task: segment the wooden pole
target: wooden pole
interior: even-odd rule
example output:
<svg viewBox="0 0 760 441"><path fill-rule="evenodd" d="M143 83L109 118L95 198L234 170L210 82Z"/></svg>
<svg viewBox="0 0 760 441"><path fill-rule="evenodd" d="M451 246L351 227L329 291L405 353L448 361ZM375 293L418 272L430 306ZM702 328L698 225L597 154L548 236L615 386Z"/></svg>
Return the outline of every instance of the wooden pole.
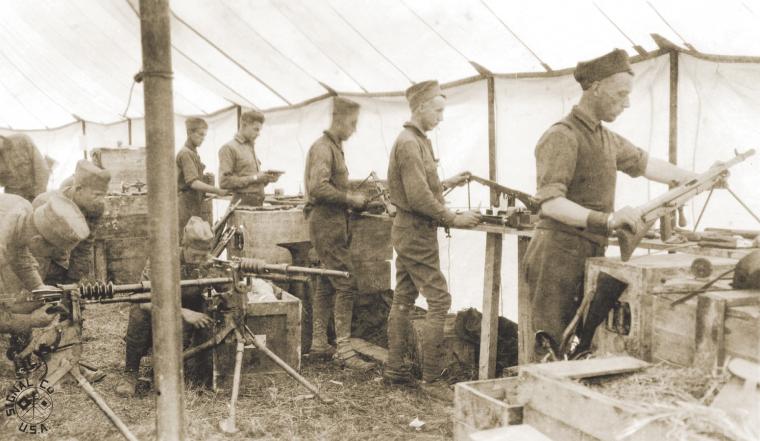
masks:
<svg viewBox="0 0 760 441"><path fill-rule="evenodd" d="M156 392L156 439L160 441L185 440L184 419L181 322L179 284L179 260L176 251L178 244L176 177L174 158L174 120L172 82L170 12L168 0L140 0L140 12L145 100L145 128L147 152L147 169L148 203L150 222L150 254L152 298L153 354L154 376Z"/></svg>
<svg viewBox="0 0 760 441"><path fill-rule="evenodd" d="M677 137L678 133L678 87L679 65L679 53L676 51L670 51L670 70L669 93L669 151L668 155L669 161L673 164L678 164L678 159Z"/></svg>

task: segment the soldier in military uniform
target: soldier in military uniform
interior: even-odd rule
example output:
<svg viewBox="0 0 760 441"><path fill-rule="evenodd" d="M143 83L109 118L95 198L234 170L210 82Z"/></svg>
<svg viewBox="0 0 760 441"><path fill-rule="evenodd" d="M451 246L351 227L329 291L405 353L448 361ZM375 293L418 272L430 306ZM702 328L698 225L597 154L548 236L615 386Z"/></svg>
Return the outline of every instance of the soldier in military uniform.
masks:
<svg viewBox="0 0 760 441"><path fill-rule="evenodd" d="M424 323L423 344L422 387L433 395L451 398L451 392L446 384L440 381L442 353L443 325L452 300L440 267L437 226L469 228L478 224L479 217L475 212L455 213L446 208L442 194L444 189L464 184L469 173L462 173L442 182L439 178L431 142L425 134L441 123L446 100L437 81L425 81L412 86L405 92L412 115L397 138L390 155L388 174L388 182L391 201L398 209L393 222L391 237L396 255L396 286L388 322L389 353L383 376L388 382L403 384L413 383L408 367L402 362L409 325L409 314L418 295L422 294L427 299L428 309Z"/></svg>
<svg viewBox="0 0 760 441"><path fill-rule="evenodd" d="M308 200L305 212L308 217L310 239L321 262L327 269L353 272L353 267L349 250L350 241L348 209L363 209L367 202L363 194L348 191L348 171L345 161L343 144L355 131L360 108L359 103L337 96L333 101L332 124L310 148L306 161L304 178ZM329 297L333 290L335 295L334 310L337 350L336 360L347 367L359 370L370 370L374 365L361 359L359 355L351 346L350 340L353 304L357 290L356 279L353 274L350 279L335 277L323 277L318 285L313 307L314 312L312 350L313 355L324 356L333 352L327 341L327 324L330 316Z"/></svg>
<svg viewBox="0 0 760 441"><path fill-rule="evenodd" d="M264 199L264 189L266 185L277 180L279 175L262 172L261 163L258 159L254 147L254 143L259 134L265 119L263 114L255 110L242 112L240 119L240 127L233 140L224 145L219 151L219 165L220 185L222 189L230 190L233 194L232 203L241 200L241 205L250 206L262 206Z"/></svg>
<svg viewBox="0 0 760 441"><path fill-rule="evenodd" d="M208 126L205 120L192 116L185 121L187 135L187 139L184 145L177 154L176 158L178 185L178 208L180 233L192 216L202 217L202 211L203 201L206 193L216 194L222 196L227 195L229 191L218 188L203 181L205 166L202 162L197 150L202 144L208 130Z"/></svg>
<svg viewBox="0 0 760 441"><path fill-rule="evenodd" d="M141 360L152 348L151 302L131 305L126 337L125 378L117 385L116 393L123 397L133 397L138 383L138 374ZM209 224L198 217L191 217L184 230L182 246L179 250L180 258L180 280L186 280L221 276L210 273L214 270L203 265L209 260L213 235ZM205 305L201 287L184 288L181 297L181 313L183 321L183 343L185 347L190 346L194 332L210 329L213 325L213 319L205 313ZM143 273L143 279L149 280L149 261ZM188 372L188 378L193 377L192 373Z"/></svg>
<svg viewBox="0 0 760 441"><path fill-rule="evenodd" d="M604 255L608 237L614 229L627 226L635 230L636 220L642 215L636 208L625 207L615 211L614 202L617 170L634 177L641 176L660 183L689 180L694 174L662 160L653 158L620 135L604 127L601 122L613 122L629 105L629 95L632 89L633 75L626 52L618 49L597 59L578 63L574 76L584 90L579 102L564 119L553 125L543 134L536 147L537 191L536 198L541 205L541 218L527 251L525 268L531 302L533 331L546 331L557 343L572 318L582 298L586 258ZM536 358L542 358L541 350L537 348Z"/></svg>
<svg viewBox="0 0 760 441"><path fill-rule="evenodd" d="M5 187L5 193L19 195L30 202L38 195L46 191L50 172L47 162L30 138L24 134L14 134L16 135L4 136L0 135L0 186Z"/></svg>
<svg viewBox="0 0 760 441"><path fill-rule="evenodd" d="M87 160L79 160L77 164L73 177L67 180L60 190L53 190L37 195L32 204L34 208L39 207L53 197L64 197L75 203L85 217L91 234L83 240L67 255L61 255L54 259L46 259L36 256L40 267L40 274L46 284L78 283L83 279L88 278L93 265L94 247L94 239L92 234L105 209L105 198L110 180L110 172L100 168Z"/></svg>

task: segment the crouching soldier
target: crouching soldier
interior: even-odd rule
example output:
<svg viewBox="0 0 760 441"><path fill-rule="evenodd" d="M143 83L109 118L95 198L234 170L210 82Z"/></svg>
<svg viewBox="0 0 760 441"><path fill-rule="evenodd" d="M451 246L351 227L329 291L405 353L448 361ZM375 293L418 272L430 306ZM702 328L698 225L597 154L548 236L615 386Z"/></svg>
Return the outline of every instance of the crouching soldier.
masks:
<svg viewBox="0 0 760 441"><path fill-rule="evenodd" d="M131 397L135 395L138 384L138 374L141 360L152 348L151 302L131 305L126 338L125 377L116 388L117 394L123 397ZM184 229L182 245L179 250L180 258L180 279L185 280L221 276L212 274L214 270L204 265L209 260L213 236L210 226L200 218L192 216ZM204 313L205 307L202 287L187 287L182 290L181 298L183 326L183 345L186 349L192 342L201 342L210 338L209 332L214 324L212 318ZM190 366L186 365L185 371L188 377L204 385L210 378L206 359ZM143 280L149 280L149 261L143 273Z"/></svg>

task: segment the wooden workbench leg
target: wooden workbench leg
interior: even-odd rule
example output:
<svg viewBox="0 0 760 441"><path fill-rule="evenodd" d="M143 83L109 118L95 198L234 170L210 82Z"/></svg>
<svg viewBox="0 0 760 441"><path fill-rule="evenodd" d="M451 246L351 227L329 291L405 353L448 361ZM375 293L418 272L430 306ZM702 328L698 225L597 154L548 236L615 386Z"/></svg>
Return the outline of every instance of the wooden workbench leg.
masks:
<svg viewBox="0 0 760 441"><path fill-rule="evenodd" d="M530 241L530 237L518 236L518 248L517 252L518 272L518 285L517 289L518 301L518 365L529 364L532 360L534 345L534 339L532 327L532 314L529 296L529 288L525 278L524 263L524 257Z"/></svg>
<svg viewBox="0 0 760 441"><path fill-rule="evenodd" d="M495 378L498 330L499 307L501 280L501 268L503 235L498 233L487 233L486 238L485 270L484 279L483 306L483 314L481 326L481 338L479 362L479 379Z"/></svg>

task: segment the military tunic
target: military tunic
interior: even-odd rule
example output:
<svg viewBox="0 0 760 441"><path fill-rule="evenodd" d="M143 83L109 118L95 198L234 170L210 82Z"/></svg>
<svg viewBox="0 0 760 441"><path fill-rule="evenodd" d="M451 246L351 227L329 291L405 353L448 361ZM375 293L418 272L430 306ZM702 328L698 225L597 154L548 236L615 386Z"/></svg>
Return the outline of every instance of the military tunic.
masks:
<svg viewBox="0 0 760 441"><path fill-rule="evenodd" d="M646 169L648 155L621 136L604 127L575 106L570 114L547 130L539 141L535 150L537 173L537 200L541 203L559 197L564 197L584 207L601 212L613 212L617 171L622 171L633 177L642 175ZM543 216L526 252L525 269L531 303L533 332L544 329L558 342L564 330L571 320L582 298L586 258L604 255L607 237L567 225Z"/></svg>
<svg viewBox="0 0 760 441"><path fill-rule="evenodd" d="M202 217L203 207L204 192L192 189L191 185L194 181L203 179L205 167L201 160L196 147L186 143L184 147L178 152L176 158L178 185L178 205L179 225L180 237L186 224L192 216Z"/></svg>
<svg viewBox="0 0 760 441"><path fill-rule="evenodd" d="M3 296L13 296L23 289L30 290L37 288L44 283L38 271L38 264L31 251L26 244L28 239L25 235L25 224L33 211L31 203L16 195L0 194L0 291Z"/></svg>
<svg viewBox="0 0 760 441"><path fill-rule="evenodd" d="M18 195L26 199L30 202L39 194L46 191L50 173L47 163L31 139L26 135L21 134L4 137L0 137L0 186L5 187L5 193Z"/></svg>
<svg viewBox="0 0 760 441"><path fill-rule="evenodd" d="M445 207L442 194L443 188L437 173L437 166L430 141L421 129L408 121L397 139L391 152L388 171L388 182L391 202L398 208L393 224L391 238L396 254L396 285L389 320L389 356L387 366L397 370L402 365L404 332L408 325L408 313L420 293L425 297L428 305L426 320L423 379L430 381L440 375L441 344L443 336L443 324L451 304L451 299L445 278L440 269L440 262L437 229L438 225L449 226L456 215Z"/></svg>
<svg viewBox="0 0 760 441"><path fill-rule="evenodd" d="M248 178L260 172L261 162L257 159L253 142L246 142L237 134L234 139L223 146L219 151L219 165L220 187L233 191L232 203L242 200L241 205L256 206L262 206L264 199L264 193L265 183L247 183Z"/></svg>
<svg viewBox="0 0 760 441"><path fill-rule="evenodd" d="M348 187L348 173L341 141L327 130L310 148L306 161L304 179L308 201L305 211L308 217L309 231L312 244L322 264L328 269L352 272L353 267L349 250L350 242L347 195ZM357 288L355 275L349 279L338 277L326 277L319 283L314 306L314 336L316 342L326 337L328 317L328 285L334 289L336 294L335 305L336 335L339 342L350 337L353 300ZM322 343L326 345L326 339Z"/></svg>

